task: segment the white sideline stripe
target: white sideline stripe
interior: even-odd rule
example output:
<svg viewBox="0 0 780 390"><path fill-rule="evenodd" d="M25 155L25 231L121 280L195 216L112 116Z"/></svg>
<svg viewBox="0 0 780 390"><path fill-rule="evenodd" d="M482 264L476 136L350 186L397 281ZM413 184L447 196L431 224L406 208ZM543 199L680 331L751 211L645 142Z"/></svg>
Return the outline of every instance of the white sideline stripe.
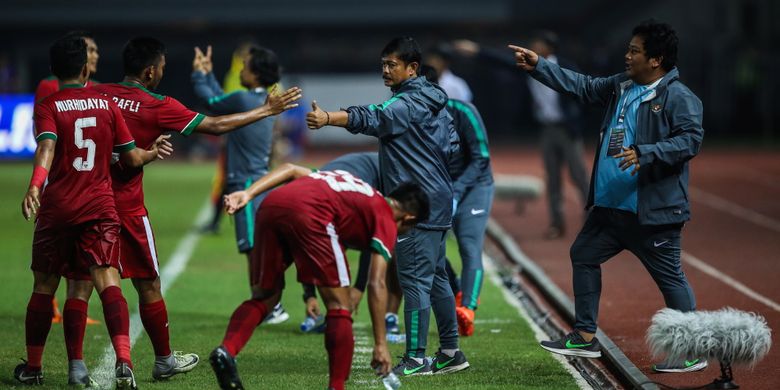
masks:
<svg viewBox="0 0 780 390"><path fill-rule="evenodd" d="M687 252L682 251L683 260L695 268L705 273L731 287L751 298L779 312L780 312L780 304L770 299L751 289L742 283L715 268Z"/></svg>
<svg viewBox="0 0 780 390"><path fill-rule="evenodd" d="M505 301L517 310L519 314L531 328L537 341L539 342L550 339L548 335L533 321L520 302L507 291L497 274L492 259L483 254L483 267L493 284L501 291ZM571 375L580 389L588 389L593 390L593 388L571 364L562 355L551 353L549 355L559 362L564 369Z"/></svg>
<svg viewBox="0 0 780 390"><path fill-rule="evenodd" d="M732 215L736 217L780 233L780 221L752 210L744 207L738 204L703 190L694 187L690 187L689 191L694 200L702 203L710 207Z"/></svg>
<svg viewBox="0 0 780 390"><path fill-rule="evenodd" d="M201 236L194 228L179 241L176 248L160 274L161 282L161 291L163 296L184 270ZM104 350L102 358L98 368L94 371L93 378L97 381L101 388L113 388L115 355L112 344L109 343ZM135 310L130 319L130 344L131 348L137 340L140 335L143 328L139 313ZM194 226L197 227L207 222L212 208L211 204L208 200L201 209L194 221ZM135 373L137 381L139 377L138 373Z"/></svg>

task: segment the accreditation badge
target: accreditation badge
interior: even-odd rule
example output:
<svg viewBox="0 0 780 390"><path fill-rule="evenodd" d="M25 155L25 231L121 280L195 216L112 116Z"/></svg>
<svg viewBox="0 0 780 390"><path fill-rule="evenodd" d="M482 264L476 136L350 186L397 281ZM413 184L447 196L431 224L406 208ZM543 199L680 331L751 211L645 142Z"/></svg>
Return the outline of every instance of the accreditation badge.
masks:
<svg viewBox="0 0 780 390"><path fill-rule="evenodd" d="M607 156L613 156L619 154L622 150L625 134L626 129L623 124L619 124L610 129L609 144L608 142Z"/></svg>

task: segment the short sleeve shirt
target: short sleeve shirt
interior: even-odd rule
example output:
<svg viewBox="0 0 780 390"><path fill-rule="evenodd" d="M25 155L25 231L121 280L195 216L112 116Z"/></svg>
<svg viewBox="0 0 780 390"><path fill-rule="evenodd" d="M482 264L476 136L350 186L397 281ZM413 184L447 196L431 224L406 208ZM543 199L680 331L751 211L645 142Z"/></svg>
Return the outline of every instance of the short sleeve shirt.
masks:
<svg viewBox="0 0 780 390"><path fill-rule="evenodd" d="M49 172L47 184L43 192L38 218L38 224L77 224L85 221L116 217L114 195L111 187L110 168L113 152L125 152L135 148L135 143L118 108L104 96L80 85L63 85L63 89L46 98L35 106L35 137L38 142L49 138L56 141L54 156Z"/></svg>
<svg viewBox="0 0 780 390"><path fill-rule="evenodd" d="M94 87L92 89L109 97L120 110L138 147L145 149L149 148L160 135L167 131L175 131L187 136L201 123L205 116L187 108L176 99L151 92L139 84L127 82L121 83L101 84ZM146 215L143 190L143 168L130 168L118 163L112 166L113 187L116 195L117 211L123 215Z"/></svg>

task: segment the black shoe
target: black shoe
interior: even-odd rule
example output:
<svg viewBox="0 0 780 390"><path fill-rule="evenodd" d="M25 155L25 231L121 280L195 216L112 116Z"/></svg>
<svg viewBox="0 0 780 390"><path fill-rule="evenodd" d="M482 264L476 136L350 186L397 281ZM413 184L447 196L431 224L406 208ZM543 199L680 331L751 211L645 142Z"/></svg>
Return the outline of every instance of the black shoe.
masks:
<svg viewBox="0 0 780 390"><path fill-rule="evenodd" d="M439 374L452 373L470 368L470 366L463 352L459 350L451 357L443 353L439 350L435 355L431 364L433 374Z"/></svg>
<svg viewBox="0 0 780 390"><path fill-rule="evenodd" d="M221 389L226 390L226 389L243 390L244 388L239 377L234 357L222 346L219 346L212 351L209 357L209 361L214 371Z"/></svg>
<svg viewBox="0 0 780 390"><path fill-rule="evenodd" d="M127 363L119 363L116 367L115 374L116 390L137 390L137 386L132 369L131 369Z"/></svg>
<svg viewBox="0 0 780 390"><path fill-rule="evenodd" d="M591 342L587 342L581 337L579 333L575 330L563 337L562 339L554 341L543 341L540 343L541 347L551 352L571 356L577 356L589 358L596 358L601 357L600 346L598 339L594 337Z"/></svg>
<svg viewBox="0 0 780 390"><path fill-rule="evenodd" d="M43 385L43 375L42 370L32 371L27 371L27 362L23 360L23 362L15 367L14 372L14 378L20 382L24 384L31 385Z"/></svg>
<svg viewBox="0 0 780 390"><path fill-rule="evenodd" d="M428 360L425 358L422 359L422 363L419 363L412 358L406 356L402 356L400 362L391 370L394 374L400 377L404 376L427 375L432 374L431 366Z"/></svg>

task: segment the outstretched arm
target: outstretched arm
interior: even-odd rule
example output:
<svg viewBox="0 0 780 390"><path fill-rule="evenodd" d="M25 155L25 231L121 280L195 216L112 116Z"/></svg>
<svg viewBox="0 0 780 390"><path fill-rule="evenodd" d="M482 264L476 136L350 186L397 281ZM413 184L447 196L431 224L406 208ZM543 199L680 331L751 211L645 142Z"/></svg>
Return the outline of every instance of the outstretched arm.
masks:
<svg viewBox="0 0 780 390"><path fill-rule="evenodd" d="M348 115L346 111L340 111L330 112L322 110L317 104L316 100L312 102L312 111L307 114L306 121L309 129L318 129L327 125L342 127L346 127L348 122Z"/></svg>
<svg viewBox="0 0 780 390"><path fill-rule="evenodd" d="M558 92L577 98L580 102L592 104L606 105L612 94L615 80L623 76L619 74L608 77L592 77L563 68L539 56L534 52L525 48L513 45L508 45L514 53L517 66L526 71L535 79Z"/></svg>
<svg viewBox="0 0 780 390"><path fill-rule="evenodd" d="M304 167L289 163L285 163L271 171L266 175L262 177L254 183L246 190L234 192L225 196L224 201L226 212L231 215L242 208L252 199L262 193L282 184L310 174L312 170Z"/></svg>
<svg viewBox="0 0 780 390"><path fill-rule="evenodd" d="M294 87L289 89L280 95L275 95L269 94L265 104L249 111L233 114L211 117L205 117L193 131L215 135L220 135L265 118L298 106L297 102L302 96L301 88Z"/></svg>

